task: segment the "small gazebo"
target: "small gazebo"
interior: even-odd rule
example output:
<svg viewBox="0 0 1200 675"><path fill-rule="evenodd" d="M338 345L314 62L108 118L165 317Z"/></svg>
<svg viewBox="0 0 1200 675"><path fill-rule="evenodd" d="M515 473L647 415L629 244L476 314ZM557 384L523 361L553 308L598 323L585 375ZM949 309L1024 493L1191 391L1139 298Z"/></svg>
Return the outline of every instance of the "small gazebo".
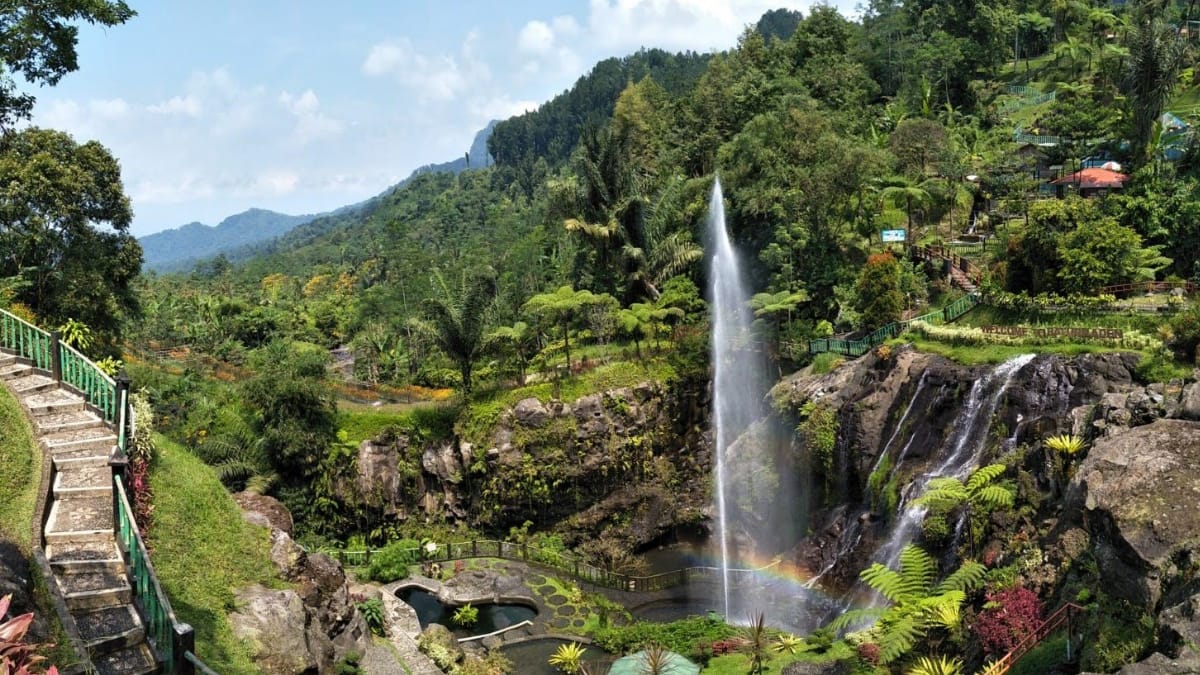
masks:
<svg viewBox="0 0 1200 675"><path fill-rule="evenodd" d="M1082 197L1102 196L1113 190L1120 190L1129 179L1129 175L1107 168L1085 168L1052 181L1052 185L1056 186L1058 197L1063 197L1065 188L1074 188Z"/></svg>

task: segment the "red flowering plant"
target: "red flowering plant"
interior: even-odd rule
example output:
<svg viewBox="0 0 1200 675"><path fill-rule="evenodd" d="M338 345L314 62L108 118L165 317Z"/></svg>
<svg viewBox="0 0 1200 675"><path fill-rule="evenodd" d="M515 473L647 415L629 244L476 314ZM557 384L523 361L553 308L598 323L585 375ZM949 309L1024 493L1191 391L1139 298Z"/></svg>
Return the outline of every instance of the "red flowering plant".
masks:
<svg viewBox="0 0 1200 675"><path fill-rule="evenodd" d="M1014 587L1000 591L988 593L985 606L973 625L973 631L987 653L991 655L1001 655L1010 651L1024 639L1034 634L1043 621L1043 608L1041 602L1033 591L1022 587Z"/></svg>

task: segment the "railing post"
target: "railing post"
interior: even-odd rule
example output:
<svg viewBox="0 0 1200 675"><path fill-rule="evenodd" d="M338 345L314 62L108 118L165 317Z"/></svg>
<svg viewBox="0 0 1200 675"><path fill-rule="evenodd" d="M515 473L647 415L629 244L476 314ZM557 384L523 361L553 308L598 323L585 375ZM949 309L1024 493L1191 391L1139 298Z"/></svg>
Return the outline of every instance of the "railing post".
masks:
<svg viewBox="0 0 1200 675"><path fill-rule="evenodd" d="M116 378L117 400L118 445L123 455L127 457L129 424L130 417L129 412L129 400L130 380L123 369Z"/></svg>
<svg viewBox="0 0 1200 675"><path fill-rule="evenodd" d="M51 376L57 382L62 382L62 369L60 339L60 333L57 331L51 331L49 341Z"/></svg>
<svg viewBox="0 0 1200 675"><path fill-rule="evenodd" d="M169 666L173 669L170 672L181 675L193 675L196 667L184 655L189 652L194 654L195 648L195 631L189 624L180 622L173 625L173 663Z"/></svg>

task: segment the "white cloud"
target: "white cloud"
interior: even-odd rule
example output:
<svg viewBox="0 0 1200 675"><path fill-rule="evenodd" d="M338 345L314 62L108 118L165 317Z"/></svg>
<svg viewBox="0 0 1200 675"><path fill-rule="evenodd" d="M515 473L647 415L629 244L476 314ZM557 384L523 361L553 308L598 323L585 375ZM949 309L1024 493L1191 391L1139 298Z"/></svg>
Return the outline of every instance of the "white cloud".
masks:
<svg viewBox="0 0 1200 675"><path fill-rule="evenodd" d="M526 24L522 29L518 37L518 48L524 52L538 54L546 53L553 48L555 41L555 32L546 22L535 20Z"/></svg>
<svg viewBox="0 0 1200 675"><path fill-rule="evenodd" d="M465 39L457 55L445 54L429 55L418 52L408 38L373 45L362 65L362 71L371 76L392 76L404 87L413 91L421 103L451 101L490 78L490 70L477 54L475 46L480 34L473 30Z"/></svg>
<svg viewBox="0 0 1200 675"><path fill-rule="evenodd" d="M505 95L483 100L475 100L470 103L469 108L476 117L483 120L504 119L538 109L540 102L531 99L519 100L514 100Z"/></svg>
<svg viewBox="0 0 1200 675"><path fill-rule="evenodd" d="M300 181L299 175L292 171L276 169L271 169L257 176L252 186L252 194L258 194L266 192L276 195L283 195L293 192L297 187Z"/></svg>
<svg viewBox="0 0 1200 675"><path fill-rule="evenodd" d="M130 112L130 106L126 101L120 98L104 100L95 100L89 101L88 107L90 114L111 120L116 120L125 118Z"/></svg>
<svg viewBox="0 0 1200 675"><path fill-rule="evenodd" d="M167 100L157 104L150 105L147 109L153 113L167 115L181 115L194 118L202 115L203 109L199 98L191 94L174 96Z"/></svg>
<svg viewBox="0 0 1200 675"><path fill-rule="evenodd" d="M291 137L297 144L304 145L313 141L331 138L339 135L343 129L342 122L326 115L320 111L320 102L312 88L298 95L293 95L286 91L280 92L279 101L297 120Z"/></svg>

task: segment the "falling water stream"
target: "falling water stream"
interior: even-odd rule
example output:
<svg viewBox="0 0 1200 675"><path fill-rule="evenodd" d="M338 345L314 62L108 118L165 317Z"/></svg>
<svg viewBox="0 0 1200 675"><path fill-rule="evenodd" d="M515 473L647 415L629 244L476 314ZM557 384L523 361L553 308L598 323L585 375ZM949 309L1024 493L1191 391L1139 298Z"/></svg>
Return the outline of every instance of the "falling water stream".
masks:
<svg viewBox="0 0 1200 675"><path fill-rule="evenodd" d="M876 551L873 560L895 569L902 549L915 539L926 511L922 506L910 506L911 500L922 494L932 479L943 477L965 479L970 472L978 467L984 450L991 420L1014 376L1035 357L1031 353L1010 359L974 382L963 410L954 427L953 443L936 467L911 482L901 495L897 519L891 528L888 538ZM881 602L877 596L872 604Z"/></svg>
<svg viewBox="0 0 1200 675"><path fill-rule="evenodd" d="M733 526L731 509L736 503L737 495L731 494L733 482L727 472L727 449L750 425L759 414L760 404L766 389L766 379L759 356L745 347L752 318L749 308L749 295L726 226L721 186L718 178L713 185L708 218L709 238L713 251L710 274L712 307L713 413L716 477L716 493L721 576L721 601L725 616L730 616L729 575Z"/></svg>

